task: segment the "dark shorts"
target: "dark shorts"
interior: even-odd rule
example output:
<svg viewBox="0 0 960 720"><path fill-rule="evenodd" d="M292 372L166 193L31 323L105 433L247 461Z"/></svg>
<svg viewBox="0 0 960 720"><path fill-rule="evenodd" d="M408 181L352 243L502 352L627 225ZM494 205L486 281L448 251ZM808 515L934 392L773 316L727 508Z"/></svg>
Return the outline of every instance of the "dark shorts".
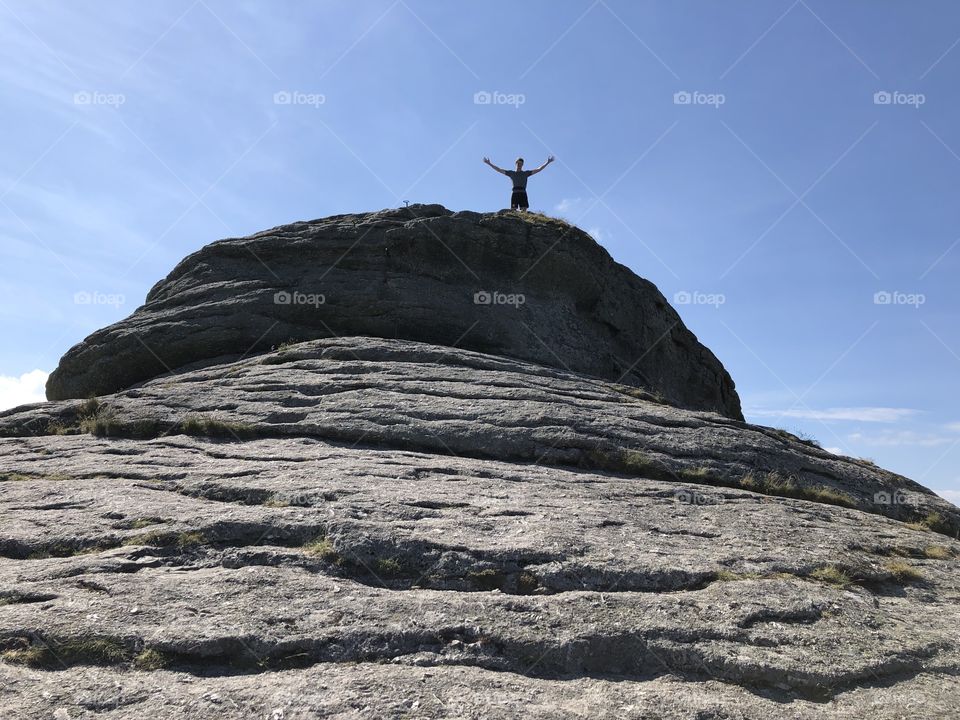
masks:
<svg viewBox="0 0 960 720"><path fill-rule="evenodd" d="M520 190L514 189L511 196L511 209L516 208L529 209L529 204L527 194L525 190Z"/></svg>

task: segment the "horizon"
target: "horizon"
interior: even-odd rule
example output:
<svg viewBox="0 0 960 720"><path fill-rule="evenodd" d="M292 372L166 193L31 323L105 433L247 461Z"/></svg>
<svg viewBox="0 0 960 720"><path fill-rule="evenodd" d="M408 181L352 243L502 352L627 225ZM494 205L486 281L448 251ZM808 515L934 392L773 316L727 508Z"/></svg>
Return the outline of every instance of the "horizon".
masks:
<svg viewBox="0 0 960 720"><path fill-rule="evenodd" d="M960 9L942 0L917 8L806 0L723 4L597 1L456 6L401 0L354 5L186 0L134 7L115 1L70 4L3 0L3 131L7 140L0 181L0 232L3 238L3 327L11 341L0 350L0 409L41 400L43 381L70 345L131 313L184 256L222 237L239 237L298 220L402 206L405 201L441 204L452 210L494 211L509 205L509 182L482 164L483 157L508 170L520 155L529 170L555 154L556 162L529 181L530 207L584 228L619 262L657 285L698 339L718 357L735 381L747 420L817 438L830 451L871 459L960 503L960 414L950 390L960 362L955 274L960 267L960 212L951 193L960 178L960 104L950 83L960 66Z"/></svg>

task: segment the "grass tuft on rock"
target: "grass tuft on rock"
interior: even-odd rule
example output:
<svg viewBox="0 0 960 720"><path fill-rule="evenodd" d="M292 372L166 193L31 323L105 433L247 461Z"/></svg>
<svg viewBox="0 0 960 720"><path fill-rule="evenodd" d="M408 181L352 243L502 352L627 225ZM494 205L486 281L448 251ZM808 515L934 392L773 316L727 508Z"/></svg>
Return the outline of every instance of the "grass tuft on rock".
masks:
<svg viewBox="0 0 960 720"><path fill-rule="evenodd" d="M37 638L32 641L25 639L22 647L9 649L0 654L0 659L8 663L43 669L60 669L74 665L114 665L128 662L133 658L133 653L122 639L105 636L80 636L59 641L47 641Z"/></svg>
<svg viewBox="0 0 960 720"><path fill-rule="evenodd" d="M738 485L743 489L764 494L806 500L855 509L858 505L856 498L842 491L822 485L801 485L789 478L785 478L776 473L770 473L762 477L749 474L740 479Z"/></svg>
<svg viewBox="0 0 960 720"><path fill-rule="evenodd" d="M130 537L123 541L123 546L138 545L157 547L174 547L183 551L209 543L208 539L201 532L193 532L173 533L155 530L150 532Z"/></svg>
<svg viewBox="0 0 960 720"><path fill-rule="evenodd" d="M847 587L853 582L852 578L842 569L834 565L827 565L818 568L811 572L809 577L815 580L840 587Z"/></svg>
<svg viewBox="0 0 960 720"><path fill-rule="evenodd" d="M670 475L662 465L643 452L638 450L621 448L607 451L593 450L587 455L589 464L593 467L614 472L618 472L647 477L654 479L665 479Z"/></svg>
<svg viewBox="0 0 960 720"><path fill-rule="evenodd" d="M332 543L328 538L322 537L314 540L302 546L303 551L310 555L318 557L327 562L334 562L338 560L339 556Z"/></svg>
<svg viewBox="0 0 960 720"><path fill-rule="evenodd" d="M896 581L900 583L906 583L917 582L923 580L923 574L910 564L902 560L891 560L884 564L884 569L889 572Z"/></svg>
<svg viewBox="0 0 960 720"><path fill-rule="evenodd" d="M530 595L535 593L542 588L540 581L536 576L529 572L524 571L517 576L516 585L516 590L518 594L525 595Z"/></svg>
<svg viewBox="0 0 960 720"><path fill-rule="evenodd" d="M133 661L133 667L138 670L145 671L154 671L162 669L166 667L170 664L170 659L163 653L155 649L149 648L144 650L135 657Z"/></svg>
<svg viewBox="0 0 960 720"><path fill-rule="evenodd" d="M481 570L468 572L466 576L472 585L479 590L486 591L490 591L496 589L502 589L506 581L506 577L504 573L491 568Z"/></svg>
<svg viewBox="0 0 960 720"><path fill-rule="evenodd" d="M377 558L374 563L375 572L379 575L383 575L389 577L394 577L403 574L403 566L396 558Z"/></svg>
<svg viewBox="0 0 960 720"><path fill-rule="evenodd" d="M539 211L525 211L509 210L503 214L518 218L532 225L540 227L551 227L568 232L577 229L576 226L561 218L551 216Z"/></svg>
<svg viewBox="0 0 960 720"><path fill-rule="evenodd" d="M923 553L926 558L938 560L948 559L954 555L953 551L948 547L940 545L929 545L924 548Z"/></svg>

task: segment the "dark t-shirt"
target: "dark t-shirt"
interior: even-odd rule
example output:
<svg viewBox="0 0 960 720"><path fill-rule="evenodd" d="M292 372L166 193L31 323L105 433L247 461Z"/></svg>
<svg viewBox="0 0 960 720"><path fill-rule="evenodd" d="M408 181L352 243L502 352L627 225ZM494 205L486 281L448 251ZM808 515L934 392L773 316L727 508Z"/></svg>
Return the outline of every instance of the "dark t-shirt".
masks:
<svg viewBox="0 0 960 720"><path fill-rule="evenodd" d="M523 170L519 171L506 170L505 174L510 177L513 183L513 188L517 190L525 190L526 188L528 178L532 173L532 171Z"/></svg>

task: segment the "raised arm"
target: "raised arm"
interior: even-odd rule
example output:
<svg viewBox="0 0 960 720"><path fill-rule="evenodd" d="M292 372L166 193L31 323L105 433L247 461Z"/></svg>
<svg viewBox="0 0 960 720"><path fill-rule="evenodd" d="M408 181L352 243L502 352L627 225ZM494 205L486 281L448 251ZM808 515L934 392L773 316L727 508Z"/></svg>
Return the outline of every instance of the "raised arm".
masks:
<svg viewBox="0 0 960 720"><path fill-rule="evenodd" d="M485 156L482 161L496 171L502 174L506 174L505 170L495 165Z"/></svg>
<svg viewBox="0 0 960 720"><path fill-rule="evenodd" d="M529 172L532 175L538 173L544 169L556 159L552 155L548 157L546 162L540 166Z"/></svg>

